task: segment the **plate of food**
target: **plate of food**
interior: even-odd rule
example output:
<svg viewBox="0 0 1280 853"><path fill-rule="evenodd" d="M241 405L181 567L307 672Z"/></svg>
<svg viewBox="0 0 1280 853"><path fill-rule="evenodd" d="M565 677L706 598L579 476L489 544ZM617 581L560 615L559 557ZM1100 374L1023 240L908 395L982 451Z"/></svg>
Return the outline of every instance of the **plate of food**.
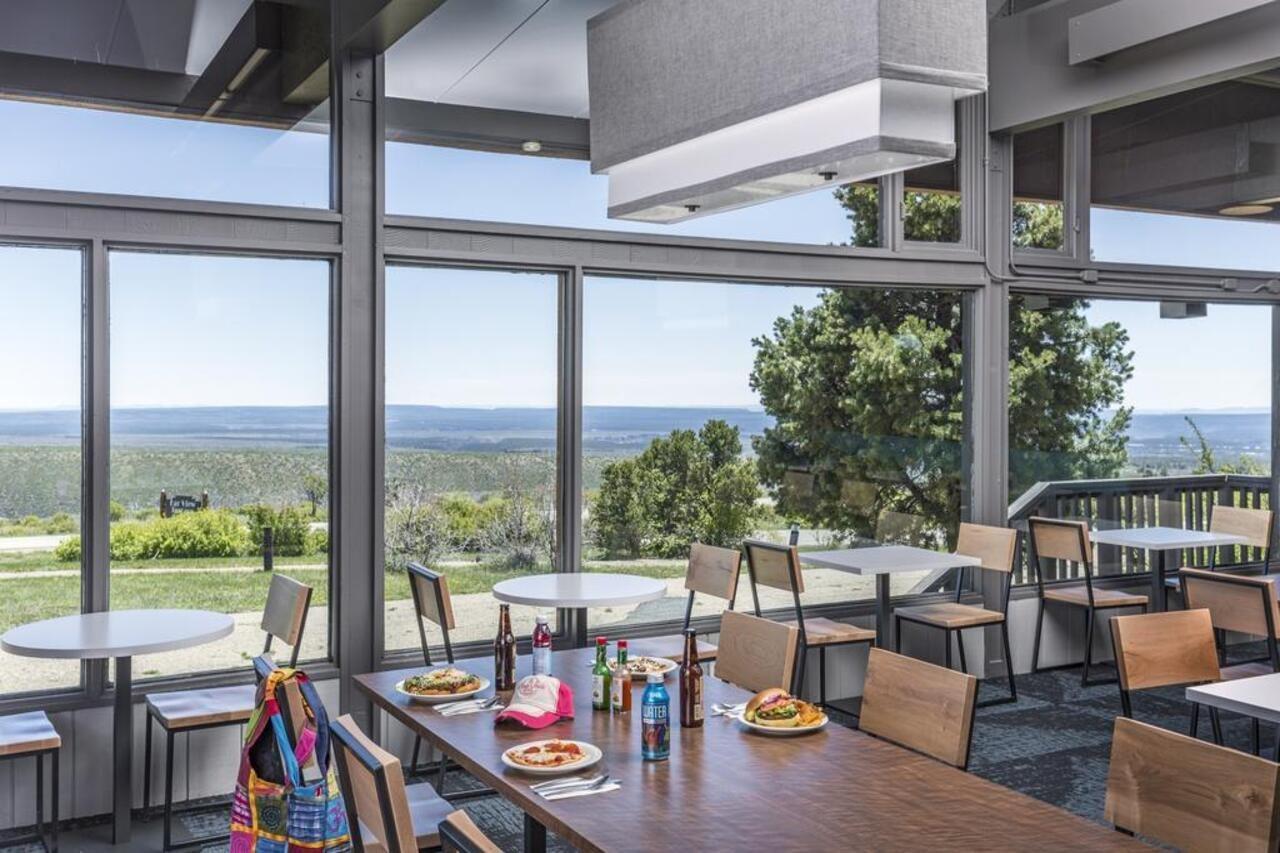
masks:
<svg viewBox="0 0 1280 853"><path fill-rule="evenodd" d="M756 733L773 736L789 736L815 732L825 727L829 721L827 715L816 706L792 696L780 688L770 688L758 693L747 703L741 716L737 718L745 727Z"/></svg>
<svg viewBox="0 0 1280 853"><path fill-rule="evenodd" d="M593 766L601 760L602 752L598 747L586 742L556 739L549 739L525 743L504 751L501 758L504 765L518 771L535 775L550 775L581 770Z"/></svg>
<svg viewBox="0 0 1280 853"><path fill-rule="evenodd" d="M446 667L401 680L395 686L395 690L415 702L432 704L470 697L488 688L490 684L489 680L454 667Z"/></svg>

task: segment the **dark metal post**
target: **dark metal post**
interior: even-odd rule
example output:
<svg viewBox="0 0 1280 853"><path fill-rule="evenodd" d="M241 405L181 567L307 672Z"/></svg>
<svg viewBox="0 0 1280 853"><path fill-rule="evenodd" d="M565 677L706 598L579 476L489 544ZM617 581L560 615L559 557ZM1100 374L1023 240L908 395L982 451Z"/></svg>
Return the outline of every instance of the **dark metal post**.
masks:
<svg viewBox="0 0 1280 853"><path fill-rule="evenodd" d="M274 537L273 528L269 526L264 526L262 546L263 552L263 571L269 572L273 571L274 543Z"/></svg>
<svg viewBox="0 0 1280 853"><path fill-rule="evenodd" d="M132 754L132 734L131 657L126 657L116 657L114 696L113 746L113 843L117 845L129 843L131 836Z"/></svg>

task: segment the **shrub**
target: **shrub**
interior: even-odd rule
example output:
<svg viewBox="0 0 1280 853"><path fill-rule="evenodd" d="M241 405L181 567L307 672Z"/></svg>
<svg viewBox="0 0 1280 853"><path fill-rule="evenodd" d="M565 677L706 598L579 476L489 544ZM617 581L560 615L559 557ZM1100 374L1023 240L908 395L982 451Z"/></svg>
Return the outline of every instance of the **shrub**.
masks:
<svg viewBox="0 0 1280 853"><path fill-rule="evenodd" d="M275 556L300 556L307 553L309 526L308 518L300 508L290 505L275 507L262 504L249 504L239 509L247 522L251 553L262 554L263 529L270 526L273 530L274 552Z"/></svg>
<svg viewBox="0 0 1280 853"><path fill-rule="evenodd" d="M65 512L59 512L52 516L44 527L46 534L53 535L71 533L75 532L77 528L75 519L69 514Z"/></svg>
<svg viewBox="0 0 1280 853"><path fill-rule="evenodd" d="M81 558L81 541L79 536L75 536L64 540L57 545L54 550L54 555L56 560L64 562L79 562Z"/></svg>
<svg viewBox="0 0 1280 853"><path fill-rule="evenodd" d="M502 499L493 499L493 516L484 529L484 549L499 552L510 567L528 568L537 564L539 558L553 560L555 545L554 505L550 489L518 490L513 486Z"/></svg>
<svg viewBox="0 0 1280 853"><path fill-rule="evenodd" d="M171 559L175 558L240 556L249 552L251 546L247 528L240 518L228 510L205 510L197 512L182 513L169 518L158 518L147 521L122 522L112 527L110 537L110 557L114 560Z"/></svg>
<svg viewBox="0 0 1280 853"><path fill-rule="evenodd" d="M388 486L385 516L385 539L386 569L392 571L402 571L406 562L415 561L428 565L433 564L451 545L448 517L442 507L440 499L418 484L399 483Z"/></svg>
<svg viewBox="0 0 1280 853"><path fill-rule="evenodd" d="M329 551L329 531L325 528L317 528L309 531L306 538L306 553L309 555L328 555Z"/></svg>
<svg viewBox="0 0 1280 853"><path fill-rule="evenodd" d="M123 521L127 513L126 509L122 503L116 500L109 501L109 518L111 522Z"/></svg>

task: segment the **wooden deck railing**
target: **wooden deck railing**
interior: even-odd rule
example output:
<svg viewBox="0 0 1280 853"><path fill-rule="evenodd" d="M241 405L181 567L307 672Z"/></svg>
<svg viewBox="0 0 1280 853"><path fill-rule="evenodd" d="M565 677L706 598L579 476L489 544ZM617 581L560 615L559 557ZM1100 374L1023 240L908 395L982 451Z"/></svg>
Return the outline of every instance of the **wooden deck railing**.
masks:
<svg viewBox="0 0 1280 853"><path fill-rule="evenodd" d="M1192 529L1207 529L1212 506L1219 504L1269 509L1269 477L1251 475L1207 474L1161 477L1041 482L1030 488L1009 506L1009 524L1023 531L1014 583L1033 583L1035 579L1029 567L1026 537L1027 519L1036 516L1086 520L1096 529L1109 527L1180 526ZM1096 576L1149 572L1149 555L1143 551L1115 546L1097 546ZM1257 562L1264 558L1259 548L1218 548L1217 565ZM1211 549L1191 549L1171 556L1169 567L1208 564ZM1048 559L1042 565L1046 581L1079 577L1079 570Z"/></svg>

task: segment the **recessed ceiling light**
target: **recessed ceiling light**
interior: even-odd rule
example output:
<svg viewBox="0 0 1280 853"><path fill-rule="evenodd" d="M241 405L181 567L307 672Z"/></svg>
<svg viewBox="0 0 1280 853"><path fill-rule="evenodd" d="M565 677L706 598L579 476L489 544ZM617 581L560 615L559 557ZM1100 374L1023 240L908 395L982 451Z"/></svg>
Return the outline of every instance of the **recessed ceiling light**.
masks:
<svg viewBox="0 0 1280 853"><path fill-rule="evenodd" d="M1274 209L1272 205L1264 204L1243 204L1239 205L1228 206L1220 209L1219 214L1227 216L1255 216L1270 213Z"/></svg>
<svg viewBox="0 0 1280 853"><path fill-rule="evenodd" d="M527 140L522 143L521 147L523 152L531 154L538 153L542 150L542 145L540 141L536 140Z"/></svg>

